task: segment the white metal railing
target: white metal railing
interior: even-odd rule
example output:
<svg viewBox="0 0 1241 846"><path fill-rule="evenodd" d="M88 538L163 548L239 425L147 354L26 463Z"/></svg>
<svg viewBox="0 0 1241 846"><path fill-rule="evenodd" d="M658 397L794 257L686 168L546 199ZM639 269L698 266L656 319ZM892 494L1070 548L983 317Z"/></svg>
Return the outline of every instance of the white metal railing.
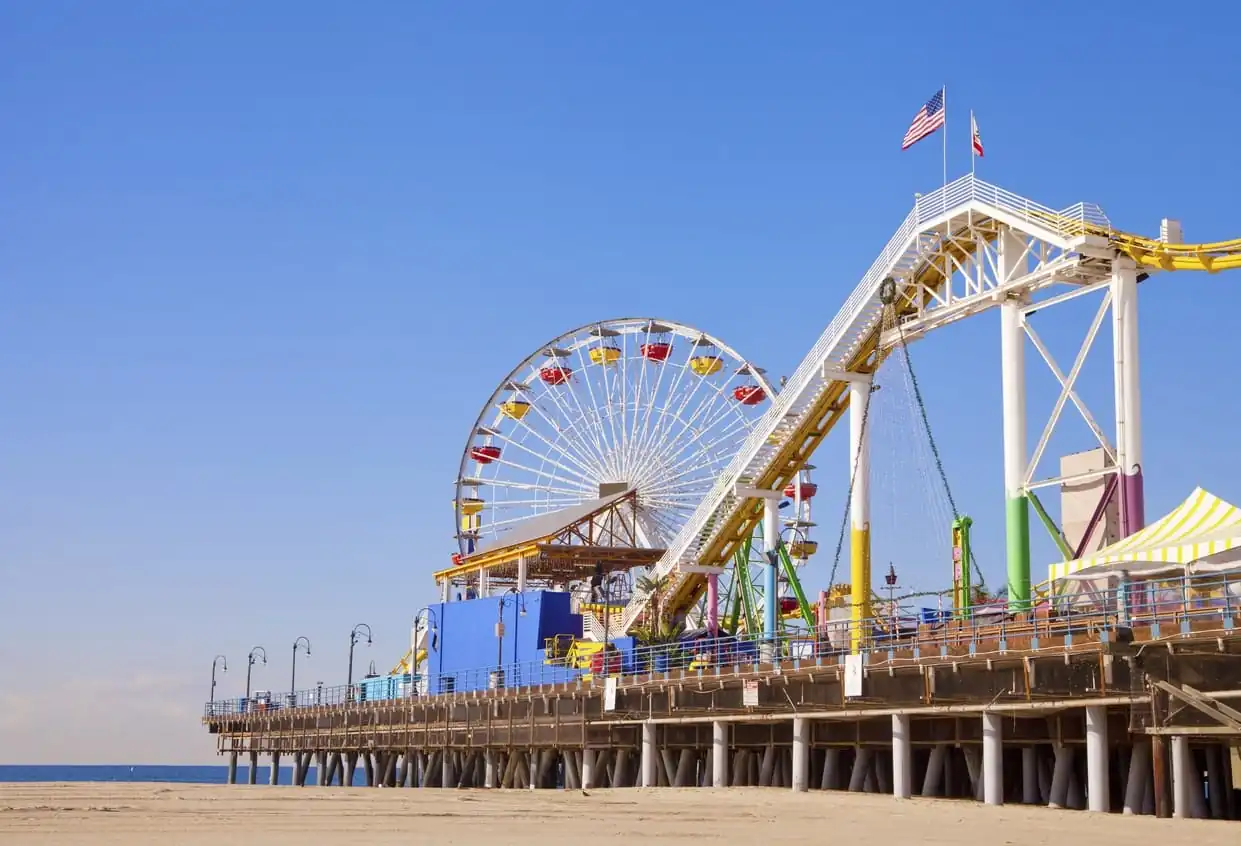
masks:
<svg viewBox="0 0 1241 846"><path fill-rule="evenodd" d="M996 209L1046 230L1053 229L1066 238L1080 234L1082 222L1110 229L1110 224L1099 207L1081 202L1059 212L1016 194L966 175L928 194L918 197L914 206L795 371L707 495L701 501L654 568L657 576L667 575L692 552L696 552L718 531L736 505L735 487L738 481L753 482L780 448L768 441L792 411L800 416L826 386L821 370L830 358L841 359L882 316L875 304L881 283L910 251L921 252L917 239L921 227L971 203ZM624 614L623 626L626 630L638 619L649 598L646 591L636 590Z"/></svg>

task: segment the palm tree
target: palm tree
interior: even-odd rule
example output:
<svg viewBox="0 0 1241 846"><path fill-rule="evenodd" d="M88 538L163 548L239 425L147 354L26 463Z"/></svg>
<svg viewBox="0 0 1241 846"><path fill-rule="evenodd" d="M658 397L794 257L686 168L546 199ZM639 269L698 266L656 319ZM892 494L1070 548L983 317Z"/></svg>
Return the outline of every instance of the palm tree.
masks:
<svg viewBox="0 0 1241 846"><path fill-rule="evenodd" d="M636 582L637 588L645 593L650 598L655 621L648 627L652 632L657 633L663 629L663 622L662 593L667 588L669 581L669 575L655 576L648 574L638 578Z"/></svg>

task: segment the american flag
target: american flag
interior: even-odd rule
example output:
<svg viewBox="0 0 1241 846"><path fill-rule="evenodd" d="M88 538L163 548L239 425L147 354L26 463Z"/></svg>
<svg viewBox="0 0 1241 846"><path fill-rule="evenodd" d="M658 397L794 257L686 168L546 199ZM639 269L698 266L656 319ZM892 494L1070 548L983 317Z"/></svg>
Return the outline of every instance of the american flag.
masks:
<svg viewBox="0 0 1241 846"><path fill-rule="evenodd" d="M902 142L901 150L906 149L944 125L945 120L944 99L945 91L941 88L918 112L906 133Z"/></svg>

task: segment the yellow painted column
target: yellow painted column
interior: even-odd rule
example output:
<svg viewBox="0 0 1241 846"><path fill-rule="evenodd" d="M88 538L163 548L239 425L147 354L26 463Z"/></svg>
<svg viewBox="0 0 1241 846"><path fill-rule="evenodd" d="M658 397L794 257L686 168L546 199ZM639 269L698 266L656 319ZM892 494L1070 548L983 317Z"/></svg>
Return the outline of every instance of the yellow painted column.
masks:
<svg viewBox="0 0 1241 846"><path fill-rule="evenodd" d="M850 396L850 468L852 491L850 503L851 545L851 651L856 653L870 642L872 616L869 507L869 427L864 425L871 389L870 381L851 381L849 386Z"/></svg>

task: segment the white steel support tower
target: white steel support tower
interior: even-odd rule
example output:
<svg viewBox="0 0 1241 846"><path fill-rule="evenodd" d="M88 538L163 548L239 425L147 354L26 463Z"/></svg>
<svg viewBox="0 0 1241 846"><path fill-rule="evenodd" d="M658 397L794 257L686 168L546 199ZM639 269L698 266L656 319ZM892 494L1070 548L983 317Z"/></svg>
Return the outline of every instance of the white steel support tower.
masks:
<svg viewBox="0 0 1241 846"><path fill-rule="evenodd" d="M1067 563L1072 552L1034 494L1035 489L1087 480L1083 478L1035 479L1051 430L1068 402L1079 410L1107 455L1107 466L1086 475L1094 479L1124 471L1129 532L1142 523L1139 396L1137 382L1136 261L1144 273L1164 269L1210 270L1241 266L1234 244L1180 245L1178 227L1167 226L1162 243L1114 230L1099 207L1081 202L1058 211L968 175L920 197L731 461L652 569L657 576L669 575L668 595L675 611L688 609L706 590L705 574L724 568L762 519L751 491L780 491L794 479L846 411L865 405L865 394L852 383L876 370L886 351L915 340L939 327L997 307L1002 313L1005 490L1009 503L1007 567L1010 603L1014 611L1030 607L1029 511L1033 510L1057 538ZM1118 444L1122 460L1073 387L1084 357L1112 300L1116 300ZM1105 302L1069 375L1063 374L1031 326L1028 317L1057 303L1096 291L1105 291ZM1023 332L1060 382L1060 397L1032 455L1026 449ZM867 473L858 472L851 506L854 619L865 616L869 589L867 567ZM637 622L651 599L640 590L624 613L626 630ZM864 445L859 422L850 424L852 456Z"/></svg>
<svg viewBox="0 0 1241 846"><path fill-rule="evenodd" d="M871 380L854 378L849 381L849 416L851 491L850 503L851 597L851 648L855 653L868 642L871 611L870 500L869 434L866 423L871 391Z"/></svg>

